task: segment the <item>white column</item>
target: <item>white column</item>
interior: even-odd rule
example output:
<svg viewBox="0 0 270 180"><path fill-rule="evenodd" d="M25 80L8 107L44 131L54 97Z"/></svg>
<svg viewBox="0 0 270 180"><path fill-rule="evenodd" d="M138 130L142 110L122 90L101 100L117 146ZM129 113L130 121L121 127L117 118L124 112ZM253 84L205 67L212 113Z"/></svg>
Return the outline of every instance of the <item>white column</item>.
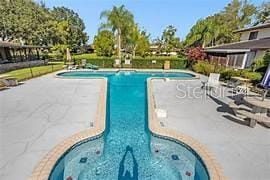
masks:
<svg viewBox="0 0 270 180"><path fill-rule="evenodd" d="M244 69L247 61L248 53L245 53L243 59L241 69Z"/></svg>

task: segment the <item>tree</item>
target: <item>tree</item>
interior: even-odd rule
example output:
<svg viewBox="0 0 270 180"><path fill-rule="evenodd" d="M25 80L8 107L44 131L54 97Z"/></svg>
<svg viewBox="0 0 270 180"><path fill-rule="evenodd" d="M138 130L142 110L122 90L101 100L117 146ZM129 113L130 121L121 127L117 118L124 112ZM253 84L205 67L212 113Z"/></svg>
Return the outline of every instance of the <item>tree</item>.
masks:
<svg viewBox="0 0 270 180"><path fill-rule="evenodd" d="M36 3L32 1L21 0L17 0L9 1L5 0L0 2L0 9L1 13L0 18L0 36L3 41L15 41L24 43L35 44L43 44L51 28L45 28L50 26L51 21L51 17L48 10L42 5Z"/></svg>
<svg viewBox="0 0 270 180"><path fill-rule="evenodd" d="M157 53L157 54L161 54L162 50L162 47L163 43L160 37L158 37L152 41L152 44L156 46L157 46L157 51L156 49Z"/></svg>
<svg viewBox="0 0 270 180"><path fill-rule="evenodd" d="M149 39L150 35L145 32L147 31L141 31L139 37L138 41L137 42L137 46L135 50L134 56L134 58L136 54L143 57L148 53L150 48L150 44Z"/></svg>
<svg viewBox="0 0 270 180"><path fill-rule="evenodd" d="M130 30L128 34L128 37L126 38L127 40L127 45L126 49L131 52L132 52L133 57L137 56L136 55L136 50L138 46L138 44L140 37L140 32L139 28L137 24L135 24Z"/></svg>
<svg viewBox="0 0 270 180"><path fill-rule="evenodd" d="M252 4L249 4L247 0L232 0L224 9L221 13L221 14L223 18L223 22L227 24L234 30L241 28L251 23L252 18L256 11L256 7Z"/></svg>
<svg viewBox="0 0 270 180"><path fill-rule="evenodd" d="M195 25L193 26L188 34L184 43L188 47L200 46L204 47L207 46L212 46L220 44L233 42L238 41L240 37L239 34L232 33L233 31L243 27L250 24L254 15L256 11L256 7L254 5L250 4L245 0L239 1L241 0L232 0L232 2L227 5L224 10L211 16L206 17L205 19L201 19L197 21Z"/></svg>
<svg viewBox="0 0 270 180"><path fill-rule="evenodd" d="M98 56L112 56L114 51L114 36L112 32L107 30L101 30L103 31L99 31L97 35L94 38L94 44L96 52Z"/></svg>
<svg viewBox="0 0 270 180"><path fill-rule="evenodd" d="M141 56L145 56L147 52L148 52L150 47L149 36L150 36L146 31L142 30L141 31L136 23L131 29L129 32L127 38L126 36L127 41L126 48L130 53L131 51L134 58L136 55L137 54Z"/></svg>
<svg viewBox="0 0 270 180"><path fill-rule="evenodd" d="M175 48L179 48L180 44L180 39L177 37L176 36L177 29L174 26L170 25L169 26L164 29L166 30L164 30L161 38L162 42L162 47L163 51L165 51L167 53L171 52L171 50Z"/></svg>
<svg viewBox="0 0 270 180"><path fill-rule="evenodd" d="M254 24L254 25L266 23L265 22L270 19L270 2L263 2L261 6L257 8L259 9L257 10L256 15L256 20Z"/></svg>
<svg viewBox="0 0 270 180"><path fill-rule="evenodd" d="M68 9L63 7L51 9L46 8L43 3L38 3L32 0L2 0L0 3L0 39L4 41L12 41L19 42L24 44L43 45L51 45L66 44L70 46L78 46L86 43L87 39L86 33L82 31L84 31L85 27L83 22L76 13Z"/></svg>
<svg viewBox="0 0 270 180"><path fill-rule="evenodd" d="M53 16L57 23L58 36L54 43L59 43L68 44L69 46L74 48L74 47L78 46L85 45L88 39L87 34L83 31L85 30L85 26L83 21L79 16L79 15L72 10L64 7L54 7L52 11L51 12Z"/></svg>
<svg viewBox="0 0 270 180"><path fill-rule="evenodd" d="M101 20L102 18L106 18L106 22L101 24L100 30L101 29L111 29L115 34L116 32L117 46L117 54L119 59L121 59L122 42L125 42L126 40L127 34L129 30L133 27L134 27L134 18L131 12L126 9L124 5L123 5L119 7L114 6L111 11L109 10L103 11L100 16Z"/></svg>

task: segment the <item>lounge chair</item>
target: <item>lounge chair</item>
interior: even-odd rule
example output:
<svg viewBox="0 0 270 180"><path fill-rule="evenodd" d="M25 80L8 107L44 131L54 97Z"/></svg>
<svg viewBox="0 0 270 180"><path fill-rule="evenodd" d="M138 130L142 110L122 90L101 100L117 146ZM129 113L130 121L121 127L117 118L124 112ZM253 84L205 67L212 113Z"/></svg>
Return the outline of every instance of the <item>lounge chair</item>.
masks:
<svg viewBox="0 0 270 180"><path fill-rule="evenodd" d="M3 90L8 88L5 82L4 82L0 80L0 90Z"/></svg>
<svg viewBox="0 0 270 180"><path fill-rule="evenodd" d="M125 68L131 68L132 67L131 60L129 59L125 59L123 66Z"/></svg>
<svg viewBox="0 0 270 180"><path fill-rule="evenodd" d="M113 65L114 68L121 68L121 60L119 59L115 59L115 61Z"/></svg>
<svg viewBox="0 0 270 180"><path fill-rule="evenodd" d="M7 86L17 86L19 84L17 78L13 77L7 75L7 77L5 74L4 76L0 76L0 81Z"/></svg>
<svg viewBox="0 0 270 180"><path fill-rule="evenodd" d="M90 63L87 63L85 66L85 68L89 69L98 70L99 68L99 66L94 65Z"/></svg>
<svg viewBox="0 0 270 180"><path fill-rule="evenodd" d="M84 69L87 63L87 60L86 59L82 59L81 64L81 65Z"/></svg>
<svg viewBox="0 0 270 180"><path fill-rule="evenodd" d="M70 65L66 68L69 70L74 70L78 69L78 65Z"/></svg>
<svg viewBox="0 0 270 180"><path fill-rule="evenodd" d="M208 81L202 81L202 85L203 84L201 88L204 89L211 89L209 90L214 89L216 90L219 86L220 84L219 80L220 76L220 74L214 73L210 73L210 75L208 79Z"/></svg>

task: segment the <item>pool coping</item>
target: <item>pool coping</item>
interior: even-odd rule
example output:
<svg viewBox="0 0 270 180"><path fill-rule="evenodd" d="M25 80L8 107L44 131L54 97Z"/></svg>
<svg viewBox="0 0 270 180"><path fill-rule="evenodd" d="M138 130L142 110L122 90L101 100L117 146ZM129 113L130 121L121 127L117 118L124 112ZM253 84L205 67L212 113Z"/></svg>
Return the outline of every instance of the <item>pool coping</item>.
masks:
<svg viewBox="0 0 270 180"><path fill-rule="evenodd" d="M161 69L139 69L121 68L102 68L98 70L87 69L83 69L69 70L62 70L55 72L54 73L54 77L59 78L67 79L70 77L63 77L58 75L58 74L66 72L78 72L82 71L87 72L110 72L127 71L144 72L169 72L174 73L172 72L178 73L176 72L192 74L194 77L191 79L198 79L200 78L200 74L194 72L190 70L180 69L171 69L167 70ZM88 77L89 78L78 78L81 79L92 79ZM93 78L97 78L99 77L95 77ZM75 79L77 78L72 78Z"/></svg>
<svg viewBox="0 0 270 180"><path fill-rule="evenodd" d="M50 174L58 160L62 157L62 155L79 142L87 139L101 135L105 131L106 125L106 114L107 92L107 78L103 77L94 77L92 78L77 78L80 79L99 79L103 81L101 87L99 98L97 111L95 120L94 124L94 128L88 129L77 133L65 139L46 154L35 167L29 179L30 180L49 180ZM154 134L175 139L182 142L188 146L196 152L200 157L203 161L208 171L211 180L223 180L228 179L223 175L223 171L221 167L216 161L214 157L206 147L194 139L182 133L176 132L170 129L161 127L157 118L155 114L155 102L153 93L152 89L152 85L151 81L154 79L164 79L166 82L168 78L147 78L147 82L148 113L148 124L150 132ZM181 70L164 70L164 71L153 69L139 69L135 71L147 72L145 71L160 72L180 72L189 73L195 76L189 79L184 79L183 81L198 79L199 75L191 71ZM54 74L55 78L68 79L72 78L62 77L57 74L65 72L72 72L69 70L62 70L64 71L59 71ZM100 71L113 71L110 69L101 69ZM131 69L119 69L125 72L125 70L129 71ZM74 71L83 71L81 70L71 70ZM169 78L170 79L180 79L178 78ZM115 71L119 71L116 68ZM85 70L88 71L93 71L91 70Z"/></svg>
<svg viewBox="0 0 270 180"><path fill-rule="evenodd" d="M203 162L206 167L209 176L211 180L227 180L228 178L224 175L222 167L220 165L214 157L214 155L209 151L207 147L202 144L198 141L191 137L185 134L178 131L177 132L171 129L163 127L160 125L159 121L155 112L156 104L155 105L155 100L152 88L152 80L159 79L161 78L148 78L147 81L147 87L148 109L148 127L150 131L154 134L164 137L167 137L172 138L181 142L188 146L192 149L199 155ZM188 80L182 80L185 81L190 81L195 79L190 79Z"/></svg>
<svg viewBox="0 0 270 180"><path fill-rule="evenodd" d="M33 171L31 175L28 179L31 180L48 180L51 172L53 170L54 166L58 160L62 157L62 155L66 152L73 146L79 142L92 137L98 136L104 132L105 130L106 124L105 126L106 120L106 113L107 91L107 78L91 78L94 79L98 79L102 80L102 83L99 95L99 98L97 107L97 111L94 123L94 128L90 128L83 131L77 133L65 139L60 143L58 144L43 157L36 166Z"/></svg>

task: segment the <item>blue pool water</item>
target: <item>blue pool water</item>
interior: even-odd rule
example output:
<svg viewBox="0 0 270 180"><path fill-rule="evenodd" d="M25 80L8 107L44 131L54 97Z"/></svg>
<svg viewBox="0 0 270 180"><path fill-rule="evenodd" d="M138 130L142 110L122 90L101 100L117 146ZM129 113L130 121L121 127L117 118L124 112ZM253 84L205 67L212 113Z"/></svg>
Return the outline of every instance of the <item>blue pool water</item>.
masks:
<svg viewBox="0 0 270 180"><path fill-rule="evenodd" d="M209 176L202 162L195 152L180 142L178 142L151 135L148 128L147 109L147 101L146 80L150 77L192 78L192 74L184 73L138 72L86 72L66 72L58 75L65 77L87 78L96 77L108 77L107 116L106 129L104 134L100 137L82 142L74 147L61 158L55 166L51 173L50 180L56 180L65 179L94 180L98 179L103 180L109 180L113 179L124 180L150 179L159 180L171 180L178 179L189 180L193 179L198 180L208 180Z"/></svg>

